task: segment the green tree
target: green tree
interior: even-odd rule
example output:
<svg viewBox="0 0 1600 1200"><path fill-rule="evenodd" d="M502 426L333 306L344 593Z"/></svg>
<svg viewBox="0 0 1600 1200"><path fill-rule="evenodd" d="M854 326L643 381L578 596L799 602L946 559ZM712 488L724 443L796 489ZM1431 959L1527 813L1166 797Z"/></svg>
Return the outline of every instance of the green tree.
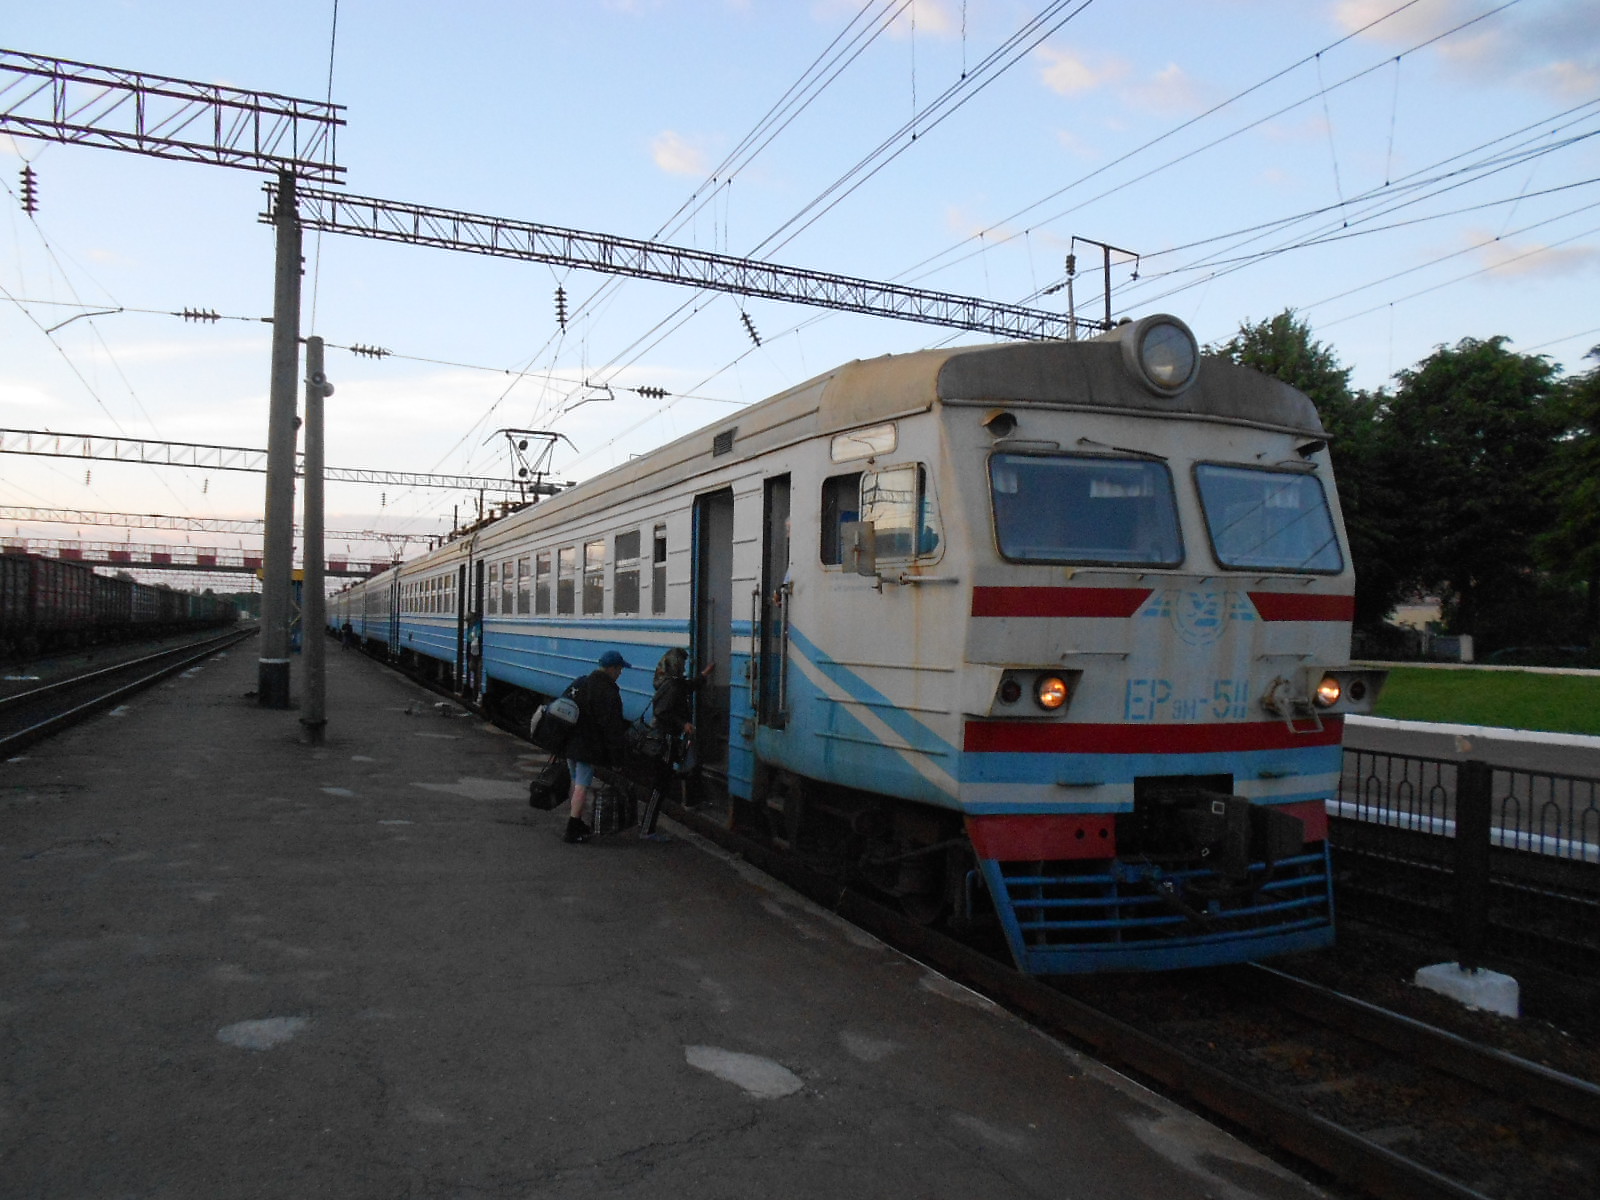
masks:
<svg viewBox="0 0 1600 1200"><path fill-rule="evenodd" d="M1587 589L1583 628L1592 643L1600 633L1600 365L1567 382L1561 406L1565 429L1556 446L1551 476L1556 525L1538 541L1541 560L1558 576ZM1600 346L1595 346L1587 356L1600 362Z"/></svg>
<svg viewBox="0 0 1600 1200"><path fill-rule="evenodd" d="M1289 309L1267 320L1242 324L1234 338L1213 351L1222 358L1274 376L1306 394L1313 401L1328 433L1342 510L1356 574L1356 623L1366 626L1380 623L1398 600L1405 578L1406 549L1398 536L1396 515L1401 509L1402 496L1384 476L1380 459L1378 419L1386 399L1382 394L1352 393L1349 386L1350 369L1342 366L1332 348L1314 338L1309 325Z"/></svg>
<svg viewBox="0 0 1600 1200"><path fill-rule="evenodd" d="M1490 611L1508 615L1535 585L1535 538L1554 523L1549 481L1557 439L1564 425L1556 369L1544 357L1508 351L1503 336L1484 340L1466 338L1397 374L1398 387L1381 418L1379 469L1406 493L1404 542L1411 553L1410 582L1444 593L1453 629L1493 641L1500 632L1484 619Z"/></svg>

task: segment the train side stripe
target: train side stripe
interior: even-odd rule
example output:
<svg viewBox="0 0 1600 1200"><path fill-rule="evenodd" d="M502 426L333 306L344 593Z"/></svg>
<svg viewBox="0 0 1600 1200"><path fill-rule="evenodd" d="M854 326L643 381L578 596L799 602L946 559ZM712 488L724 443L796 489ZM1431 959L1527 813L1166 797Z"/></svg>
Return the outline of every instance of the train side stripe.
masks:
<svg viewBox="0 0 1600 1200"><path fill-rule="evenodd" d="M978 586L973 589L971 615L977 617L1132 617L1151 595L1151 588L1113 588L1022 586Z"/></svg>
<svg viewBox="0 0 1600 1200"><path fill-rule="evenodd" d="M1351 595L1299 594L1259 592L1249 592L1249 598L1263 621L1272 622L1311 621L1348 622L1353 620L1355 612L1355 598Z"/></svg>
<svg viewBox="0 0 1600 1200"><path fill-rule="evenodd" d="M1055 722L967 721L964 729L963 750L976 753L1155 754L1238 752L1292 749L1340 744L1342 737L1342 717L1324 718L1321 728L1295 731L1284 721L1213 724L1116 724Z"/></svg>

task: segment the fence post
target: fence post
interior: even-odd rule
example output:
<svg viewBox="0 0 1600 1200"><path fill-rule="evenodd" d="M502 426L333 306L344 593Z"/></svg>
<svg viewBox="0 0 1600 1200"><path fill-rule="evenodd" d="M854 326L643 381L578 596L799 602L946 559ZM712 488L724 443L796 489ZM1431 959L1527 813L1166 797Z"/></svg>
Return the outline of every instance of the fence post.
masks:
<svg viewBox="0 0 1600 1200"><path fill-rule="evenodd" d="M1487 763L1470 760L1458 763L1455 814L1456 932L1460 968L1475 970L1481 965L1487 931L1488 911L1493 768Z"/></svg>

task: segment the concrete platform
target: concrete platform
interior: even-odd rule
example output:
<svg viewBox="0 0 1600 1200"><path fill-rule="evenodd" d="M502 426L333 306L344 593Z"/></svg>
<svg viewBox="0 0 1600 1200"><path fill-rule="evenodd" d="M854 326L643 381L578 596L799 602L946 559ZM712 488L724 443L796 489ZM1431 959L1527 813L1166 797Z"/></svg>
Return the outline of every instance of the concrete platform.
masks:
<svg viewBox="0 0 1600 1200"><path fill-rule="evenodd" d="M251 642L0 768L0 1194L8 1199L140 1197L854 1197L1289 1198L1319 1193L1211 1126L1047 1038L692 838L648 844L626 835L572 847L559 841L564 815L526 807L530 749L355 654L330 649L327 744L303 745L295 714L258 709Z"/></svg>

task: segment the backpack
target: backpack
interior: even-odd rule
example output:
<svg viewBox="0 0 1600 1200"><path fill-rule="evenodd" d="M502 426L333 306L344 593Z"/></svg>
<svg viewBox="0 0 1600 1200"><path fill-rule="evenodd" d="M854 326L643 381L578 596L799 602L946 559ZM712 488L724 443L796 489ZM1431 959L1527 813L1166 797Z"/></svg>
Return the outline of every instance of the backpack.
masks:
<svg viewBox="0 0 1600 1200"><path fill-rule="evenodd" d="M574 695L583 679L573 680L562 696L537 709L531 721L529 737L534 744L554 755L561 754L581 716L580 709Z"/></svg>

